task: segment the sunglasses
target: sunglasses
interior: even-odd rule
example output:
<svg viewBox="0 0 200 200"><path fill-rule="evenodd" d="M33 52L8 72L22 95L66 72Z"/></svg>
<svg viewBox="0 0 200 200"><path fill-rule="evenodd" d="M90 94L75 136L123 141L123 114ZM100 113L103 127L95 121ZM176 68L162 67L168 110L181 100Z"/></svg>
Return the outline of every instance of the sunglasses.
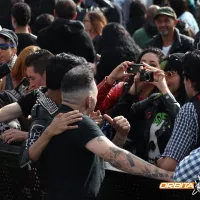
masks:
<svg viewBox="0 0 200 200"><path fill-rule="evenodd" d="M15 47L11 44L3 43L1 44L0 45L0 49L2 50L6 50L10 47L11 48Z"/></svg>

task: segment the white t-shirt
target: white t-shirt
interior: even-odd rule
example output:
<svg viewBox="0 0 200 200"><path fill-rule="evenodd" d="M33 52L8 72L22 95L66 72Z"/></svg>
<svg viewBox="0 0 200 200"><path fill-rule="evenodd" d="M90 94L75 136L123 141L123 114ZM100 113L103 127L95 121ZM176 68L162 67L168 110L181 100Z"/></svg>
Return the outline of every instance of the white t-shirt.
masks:
<svg viewBox="0 0 200 200"><path fill-rule="evenodd" d="M171 45L170 45L166 47L163 46L162 49L165 55L165 57L168 53L171 47Z"/></svg>

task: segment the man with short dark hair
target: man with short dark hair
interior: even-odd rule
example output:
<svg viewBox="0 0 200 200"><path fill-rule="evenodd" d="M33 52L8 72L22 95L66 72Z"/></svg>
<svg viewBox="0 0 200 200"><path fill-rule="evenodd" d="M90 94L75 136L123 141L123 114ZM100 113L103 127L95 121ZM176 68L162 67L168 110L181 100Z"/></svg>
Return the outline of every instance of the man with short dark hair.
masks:
<svg viewBox="0 0 200 200"><path fill-rule="evenodd" d="M194 50L194 46L193 41L195 41L191 38L181 34L179 32L175 27L178 21L177 18L175 11L170 7L165 6L167 7L162 7L158 9L156 14L154 18L155 23L158 30L159 34L154 37L146 46L155 47L162 49L165 54L166 55L174 53L185 53L188 51Z"/></svg>
<svg viewBox="0 0 200 200"><path fill-rule="evenodd" d="M18 37L19 42L18 49L18 54L26 47L32 45L36 45L36 43L37 37L34 35L30 33L30 29L29 24L31 20L31 9L28 4L24 3L16 3L12 8L11 12L12 24L14 28L15 32Z"/></svg>
<svg viewBox="0 0 200 200"><path fill-rule="evenodd" d="M89 62L94 62L95 52L93 44L89 36L86 32L82 23L75 20L77 15L75 3L71 0L61 0L56 4L54 12L55 20L50 27L43 29L39 34L37 39L38 45L42 48L47 49L53 53L56 54L64 52L74 54L74 55L83 57Z"/></svg>
<svg viewBox="0 0 200 200"><path fill-rule="evenodd" d="M55 200L74 199L72 200L89 199L94 200L97 196L102 182L104 178L104 164L103 159L107 161L117 168L125 171L129 173L146 176L157 179L167 180L171 180L172 173L164 171L146 162L126 151L116 146L108 139L107 139L98 126L89 116L95 107L97 99L97 87L94 78L94 72L88 64L86 65L81 65L71 70L64 76L61 87L62 95L62 104L59 109L59 113L66 113L75 110L79 110L83 115L81 121L74 124L79 126L77 129L70 130L52 138L46 150L47 155L48 177L48 196L49 200ZM125 134L127 134L126 126L124 129L126 129Z"/></svg>
<svg viewBox="0 0 200 200"><path fill-rule="evenodd" d="M46 86L46 67L48 64L48 60L53 56L49 51L45 50L39 50L31 54L26 58L26 62L27 70L26 72L30 82L30 90L32 90L40 87L41 86ZM2 121L10 121L10 120L18 118L23 115L27 118L29 116L32 108L38 96L34 95L27 96L25 101L23 101L24 97L20 98L17 102L10 104L4 107L0 110L0 112L8 107L8 112L3 114L2 113L3 117L8 118ZM28 136L28 132L21 131L14 129L10 129L6 131L5 131L3 135L3 141L7 143L11 143L15 141L21 141L19 142L26 140Z"/></svg>
<svg viewBox="0 0 200 200"><path fill-rule="evenodd" d="M35 25L35 34L38 35L41 30L48 27L52 24L54 20L54 16L50 14L45 13L40 15L36 18Z"/></svg>
<svg viewBox="0 0 200 200"><path fill-rule="evenodd" d="M20 164L23 166L32 161L35 161L39 159L40 155L45 147L48 143L48 142L54 134L58 134L57 130L52 133L50 133L52 130L44 131L44 126L48 124L56 114L58 110L58 105L62 103L61 96L61 92L60 90L61 86L61 82L64 75L67 72L71 69L83 63L86 63L86 60L84 58L69 54L61 53L49 59L48 64L46 68L46 85L48 89L45 94L39 90L36 91L37 95L37 99L36 103L33 107L31 114L32 118L32 122L29 133L29 136L26 142L26 145L21 158L20 159ZM20 103L22 107L22 105L30 105L26 102L28 98L23 98ZM74 112L74 118L72 115L72 119L76 119L78 112ZM40 136L39 142L36 142ZM42 134L43 131L45 132ZM65 127L68 128L68 126ZM66 123L67 125L67 120Z"/></svg>
<svg viewBox="0 0 200 200"><path fill-rule="evenodd" d="M50 57L51 58L54 55L47 50L41 49L27 56L25 63L27 67L26 72L30 82L29 89L30 90L36 89L40 87L41 86L46 86L46 67L48 66Z"/></svg>
<svg viewBox="0 0 200 200"><path fill-rule="evenodd" d="M158 166L164 169L174 171L179 162L185 157L194 149L200 146L200 80L199 76L200 72L200 53L199 49L185 54L185 57L183 61L184 77L184 81L185 89L187 94L190 99L190 101L182 106L176 118L172 134L168 143L161 157L157 162Z"/></svg>

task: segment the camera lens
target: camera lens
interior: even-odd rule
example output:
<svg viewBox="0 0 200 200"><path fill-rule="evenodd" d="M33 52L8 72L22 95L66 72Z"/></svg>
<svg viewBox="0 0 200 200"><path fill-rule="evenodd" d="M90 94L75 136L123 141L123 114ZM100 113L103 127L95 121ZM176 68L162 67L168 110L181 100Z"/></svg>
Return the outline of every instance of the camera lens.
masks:
<svg viewBox="0 0 200 200"><path fill-rule="evenodd" d="M149 82L151 79L150 73L149 72L145 72L144 77L145 75L145 81Z"/></svg>

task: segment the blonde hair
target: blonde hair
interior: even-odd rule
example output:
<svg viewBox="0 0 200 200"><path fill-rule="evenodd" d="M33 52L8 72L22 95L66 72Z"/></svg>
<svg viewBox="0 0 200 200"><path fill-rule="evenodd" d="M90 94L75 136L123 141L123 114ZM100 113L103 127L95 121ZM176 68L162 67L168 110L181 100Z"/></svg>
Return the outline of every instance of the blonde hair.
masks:
<svg viewBox="0 0 200 200"><path fill-rule="evenodd" d="M87 14L91 24L92 24L92 26L95 32L99 35L103 34L102 33L102 31L104 27L107 23L106 17L104 15L101 11L89 11Z"/></svg>

